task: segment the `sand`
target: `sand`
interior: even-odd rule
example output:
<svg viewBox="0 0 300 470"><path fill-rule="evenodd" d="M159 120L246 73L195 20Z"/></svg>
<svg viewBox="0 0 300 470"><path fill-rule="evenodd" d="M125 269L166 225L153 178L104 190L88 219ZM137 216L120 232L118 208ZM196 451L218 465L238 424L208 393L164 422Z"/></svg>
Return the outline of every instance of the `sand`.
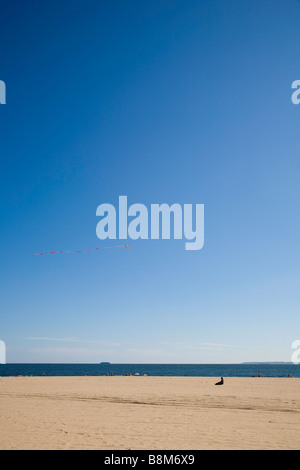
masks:
<svg viewBox="0 0 300 470"><path fill-rule="evenodd" d="M160 450L235 449L300 449L300 378L226 378L223 387L213 385L220 378L147 377L26 377L0 378L0 449L53 449Z"/></svg>

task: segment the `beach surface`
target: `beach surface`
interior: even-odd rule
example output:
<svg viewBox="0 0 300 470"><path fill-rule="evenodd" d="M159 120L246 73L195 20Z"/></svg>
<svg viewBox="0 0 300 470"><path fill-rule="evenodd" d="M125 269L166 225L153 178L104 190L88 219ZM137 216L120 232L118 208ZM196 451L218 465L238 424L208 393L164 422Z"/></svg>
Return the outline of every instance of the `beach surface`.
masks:
<svg viewBox="0 0 300 470"><path fill-rule="evenodd" d="M204 377L115 377L18 377L0 378L0 450L19 449L67 449L146 450L255 449L299 449L300 437L300 378L224 378L224 386L214 386L220 378Z"/></svg>

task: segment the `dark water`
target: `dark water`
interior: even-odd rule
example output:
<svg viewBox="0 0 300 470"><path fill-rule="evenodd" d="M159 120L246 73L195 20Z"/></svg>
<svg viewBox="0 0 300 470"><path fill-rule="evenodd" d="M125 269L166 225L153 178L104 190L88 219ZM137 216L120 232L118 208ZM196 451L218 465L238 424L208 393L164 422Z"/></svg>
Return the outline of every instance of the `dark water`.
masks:
<svg viewBox="0 0 300 470"><path fill-rule="evenodd" d="M216 364L177 364L111 364L107 365L103 364L10 364L0 365L0 376L41 376L44 374L47 376L104 376L108 374L121 375L125 376L128 373L153 376L167 376L200 377L204 376L217 377L248 377L257 376L259 373L265 377L288 377L288 375L296 377L300 377L300 365L286 364Z"/></svg>

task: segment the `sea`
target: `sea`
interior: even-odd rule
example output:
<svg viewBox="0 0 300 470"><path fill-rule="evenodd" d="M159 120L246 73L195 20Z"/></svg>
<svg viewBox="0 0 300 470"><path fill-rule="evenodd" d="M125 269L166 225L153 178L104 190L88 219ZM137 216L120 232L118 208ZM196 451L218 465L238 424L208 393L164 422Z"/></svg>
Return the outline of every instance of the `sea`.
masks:
<svg viewBox="0 0 300 470"><path fill-rule="evenodd" d="M109 375L124 376L128 374L146 376L169 377L171 376L180 377L258 377L258 375L265 377L300 377L300 365L285 363L279 363L223 364L116 364L112 363L104 364L11 364L0 364L0 377L21 376L105 376Z"/></svg>

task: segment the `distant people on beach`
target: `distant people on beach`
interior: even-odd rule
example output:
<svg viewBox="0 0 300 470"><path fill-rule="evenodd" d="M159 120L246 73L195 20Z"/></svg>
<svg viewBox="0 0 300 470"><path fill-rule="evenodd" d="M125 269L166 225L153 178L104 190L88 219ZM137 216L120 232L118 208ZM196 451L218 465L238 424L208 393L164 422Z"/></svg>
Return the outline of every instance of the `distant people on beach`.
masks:
<svg viewBox="0 0 300 470"><path fill-rule="evenodd" d="M223 385L224 384L224 380L222 376L221 379L219 382L215 383L215 385Z"/></svg>

